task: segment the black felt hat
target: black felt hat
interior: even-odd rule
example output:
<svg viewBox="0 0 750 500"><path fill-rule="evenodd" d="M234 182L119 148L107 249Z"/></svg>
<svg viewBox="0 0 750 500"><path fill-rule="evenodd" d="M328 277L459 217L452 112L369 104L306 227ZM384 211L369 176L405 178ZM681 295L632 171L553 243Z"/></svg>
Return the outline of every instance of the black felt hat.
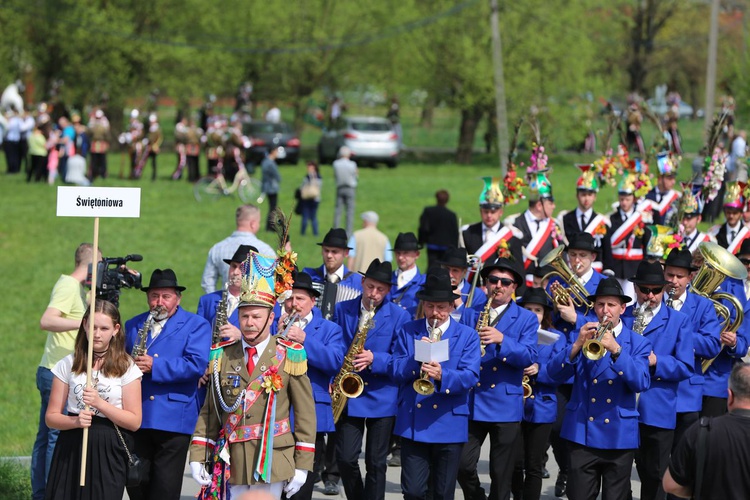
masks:
<svg viewBox="0 0 750 500"><path fill-rule="evenodd" d="M534 277L542 278L548 274L555 271L555 270L556 269L549 265L545 265L547 266L536 266L533 272Z"/></svg>
<svg viewBox="0 0 750 500"><path fill-rule="evenodd" d="M392 267L391 262L387 261L382 262L376 258L370 264L365 273L361 273L365 278L369 278L390 285L392 284Z"/></svg>
<svg viewBox="0 0 750 500"><path fill-rule="evenodd" d="M408 232L406 233L399 233L395 241L393 249L395 251L414 251L422 249L422 245L418 243L418 240L416 236L413 232Z"/></svg>
<svg viewBox="0 0 750 500"><path fill-rule="evenodd" d="M152 274L149 283L148 287L142 287L143 292L147 292L151 289L156 288L173 288L180 292L185 290L186 288L178 285L176 275L172 269L155 269Z"/></svg>
<svg viewBox="0 0 750 500"><path fill-rule="evenodd" d="M673 248L668 255L664 265L676 267L694 271L698 269L698 268L692 265L692 255L690 251L686 249L681 249Z"/></svg>
<svg viewBox="0 0 750 500"><path fill-rule="evenodd" d="M594 294L587 297L588 300L593 301L598 297L609 296L617 297L626 304L632 301L631 297L625 295L617 279L613 277L608 277L600 281Z"/></svg>
<svg viewBox="0 0 750 500"><path fill-rule="evenodd" d="M249 253L252 252L259 253L256 247L249 245L240 245L236 251L231 259L223 259L224 263L230 264L233 262L237 263L241 263L245 261Z"/></svg>
<svg viewBox="0 0 750 500"><path fill-rule="evenodd" d="M316 244L323 246L346 249L352 249L348 245L348 240L346 232L343 228L331 228L325 236L322 242Z"/></svg>
<svg viewBox="0 0 750 500"><path fill-rule="evenodd" d="M518 302L520 305L535 304L543 306L548 309L552 309L552 305L549 300L544 289L540 288L528 288L524 294Z"/></svg>
<svg viewBox="0 0 750 500"><path fill-rule="evenodd" d="M593 236L588 233L582 232L580 233L575 233L570 236L568 244L566 248L568 250L572 249L583 250L592 252L596 252L596 250Z"/></svg>
<svg viewBox="0 0 750 500"><path fill-rule="evenodd" d="M322 294L313 287L313 283L310 275L304 272L297 272L293 274L293 279L294 281L292 286L293 290L305 290L312 294L314 297L318 297Z"/></svg>
<svg viewBox="0 0 750 500"><path fill-rule="evenodd" d="M664 279L664 273L662 265L657 262L651 262L644 260L639 263L636 274L628 280L636 284L663 286L669 283L668 281Z"/></svg>
<svg viewBox="0 0 750 500"><path fill-rule="evenodd" d="M498 257L493 260L485 263L480 272L481 277L486 280L491 271L496 270L502 270L510 272L512 274L517 285L520 286L524 284L525 280L521 271L515 261L507 258Z"/></svg>
<svg viewBox="0 0 750 500"><path fill-rule="evenodd" d="M461 248L451 247L444 252L442 260L438 261L437 264L445 266L463 268L468 268L468 254L466 248Z"/></svg>
<svg viewBox="0 0 750 500"><path fill-rule="evenodd" d="M460 297L454 292L449 273L446 269L434 266L428 270L424 284L421 290L416 293L417 299L429 302L453 302Z"/></svg>

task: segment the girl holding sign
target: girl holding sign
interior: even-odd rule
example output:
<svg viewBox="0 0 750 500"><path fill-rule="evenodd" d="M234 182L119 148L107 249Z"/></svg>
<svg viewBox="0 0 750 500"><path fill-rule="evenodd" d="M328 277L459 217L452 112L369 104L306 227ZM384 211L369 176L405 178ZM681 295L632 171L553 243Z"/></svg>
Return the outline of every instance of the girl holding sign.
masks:
<svg viewBox="0 0 750 500"><path fill-rule="evenodd" d="M89 334L89 309L84 316L76 340L74 353L61 360L53 369L54 379L45 421L49 427L61 430L56 446L49 475L45 499L50 500L107 499L123 498L128 460L122 439L126 440L129 451L134 448L131 433L141 426L141 372L126 352L124 346L124 333L121 329L120 313L114 305L106 301L95 301L94 334ZM78 486L82 452L82 434L84 427L89 429L88 463L85 486ZM86 374L88 343L93 341L93 356L92 387L86 387ZM87 404L91 410L84 410Z"/></svg>

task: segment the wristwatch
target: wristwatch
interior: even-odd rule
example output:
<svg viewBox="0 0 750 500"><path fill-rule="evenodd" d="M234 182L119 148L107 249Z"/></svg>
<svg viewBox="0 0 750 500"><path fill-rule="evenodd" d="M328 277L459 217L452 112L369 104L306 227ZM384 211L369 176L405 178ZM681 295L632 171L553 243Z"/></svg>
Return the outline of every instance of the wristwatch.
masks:
<svg viewBox="0 0 750 500"><path fill-rule="evenodd" d="M616 362L621 352L622 348L621 346L618 346L618 348L616 352L611 355L612 361L612 362Z"/></svg>

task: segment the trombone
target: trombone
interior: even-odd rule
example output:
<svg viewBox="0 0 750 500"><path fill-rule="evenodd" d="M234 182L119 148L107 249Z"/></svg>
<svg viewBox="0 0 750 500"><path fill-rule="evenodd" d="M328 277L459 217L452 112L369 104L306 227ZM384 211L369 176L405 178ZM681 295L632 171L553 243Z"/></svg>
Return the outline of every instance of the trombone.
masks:
<svg viewBox="0 0 750 500"><path fill-rule="evenodd" d="M585 308L585 313L593 308L593 303L588 300L588 293L584 286L563 259L562 253L566 247L560 246L554 249L543 258L538 265L541 267L548 265L555 269L542 278L543 281L548 280L552 277L556 276L569 286L565 288L558 284L556 287L554 282L550 287L551 294L546 292L549 299L554 303L561 305L568 305L568 298L572 298L574 306L578 308Z"/></svg>

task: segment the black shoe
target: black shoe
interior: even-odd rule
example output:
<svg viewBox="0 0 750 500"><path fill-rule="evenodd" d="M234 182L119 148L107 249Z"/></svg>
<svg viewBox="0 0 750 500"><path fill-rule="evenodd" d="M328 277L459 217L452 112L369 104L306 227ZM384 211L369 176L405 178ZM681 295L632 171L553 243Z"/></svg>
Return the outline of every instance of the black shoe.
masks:
<svg viewBox="0 0 750 500"><path fill-rule="evenodd" d="M566 493L567 474L559 472L555 485L554 495L559 498L564 496Z"/></svg>
<svg viewBox="0 0 750 500"><path fill-rule="evenodd" d="M400 450L394 450L394 451L390 459L388 460L387 465L390 467L400 467L401 463Z"/></svg>
<svg viewBox="0 0 750 500"><path fill-rule="evenodd" d="M545 467L543 467L541 474L541 475L543 479L547 479L550 478L550 474L547 468Z"/></svg>
<svg viewBox="0 0 750 500"><path fill-rule="evenodd" d="M339 493L339 489L338 485L331 481L326 481L325 484L324 494L327 495L333 496L334 495L338 495Z"/></svg>

